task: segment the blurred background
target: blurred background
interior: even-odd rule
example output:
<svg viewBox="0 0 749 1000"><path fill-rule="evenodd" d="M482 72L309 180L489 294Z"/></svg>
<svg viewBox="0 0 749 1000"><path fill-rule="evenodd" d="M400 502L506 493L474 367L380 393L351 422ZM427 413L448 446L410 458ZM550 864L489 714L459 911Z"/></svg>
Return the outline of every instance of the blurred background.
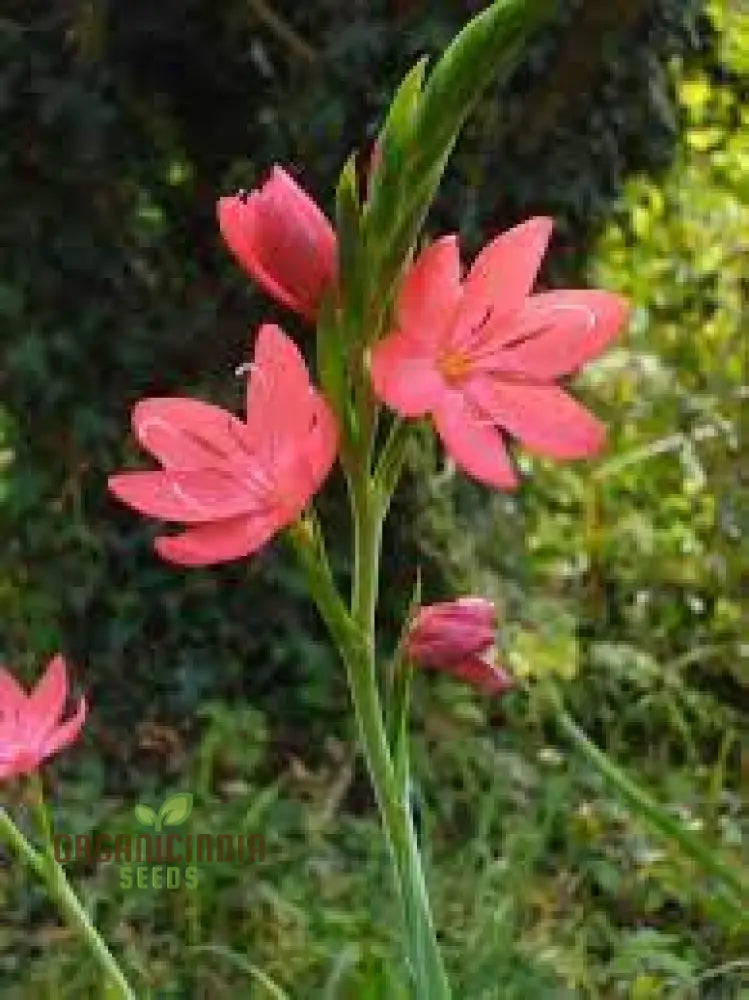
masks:
<svg viewBox="0 0 749 1000"><path fill-rule="evenodd" d="M83 740L47 770L56 826L70 834L134 830L136 802L158 805L172 790L195 794L194 829L263 832L268 849L262 865L206 867L198 891L122 889L113 865L77 865L69 872L146 997L278 996L397 1000L404 995L388 869L363 768L354 755L345 681L282 544L240 565L184 573L159 563L150 549L153 526L117 506L104 491L107 474L140 461L129 433L129 409L144 394L189 394L238 409L242 387L232 370L248 356L251 329L275 307L245 279L220 243L214 213L218 195L259 183L274 162L284 163L330 212L332 184L350 149L368 150L395 84L420 53L438 53L480 4L450 0L160 0L3 0L0 16L0 655L27 681L61 647L94 706ZM573 714L599 744L736 866L749 864L749 457L746 443L749 262L749 13L741 0L565 0L505 89L489 91L463 135L427 231L459 230L469 253L499 229L537 212L556 216L556 237L542 280L547 286L597 284L630 296L635 314L625 339L575 384L579 393L610 425L610 448L596 461L563 467L519 456L527 481L515 496L494 495L446 469L438 449L425 437L389 521L381 624L388 644L420 564L428 600L465 590L491 594L502 609L501 643L517 672L558 674ZM414 734L429 876L446 955L460 998L716 998L749 998L749 946L700 874L636 823L587 766L514 695L492 704L445 679L422 677L417 683ZM9 1000L102 996L91 964L28 878L0 856L0 996ZM347 556L340 484L332 483L325 505L342 577Z"/></svg>

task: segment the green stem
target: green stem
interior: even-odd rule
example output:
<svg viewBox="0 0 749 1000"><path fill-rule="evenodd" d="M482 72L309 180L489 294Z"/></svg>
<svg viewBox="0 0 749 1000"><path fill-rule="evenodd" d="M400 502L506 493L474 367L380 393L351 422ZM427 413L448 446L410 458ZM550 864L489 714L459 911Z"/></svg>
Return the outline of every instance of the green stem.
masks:
<svg viewBox="0 0 749 1000"><path fill-rule="evenodd" d="M334 640L345 665L362 747L394 866L403 909L411 971L415 982L417 1000L450 1000L451 995L436 936L419 852L408 803L399 784L388 743L376 674L375 635L375 615L378 590L381 532L386 503L370 481L368 474L360 472L350 480L354 522L354 574L350 615L343 604L332 576L321 537L308 521L296 525L289 534L318 608Z"/></svg>
<svg viewBox="0 0 749 1000"><path fill-rule="evenodd" d="M397 416L392 424L387 438L378 459L374 480L378 493L382 511L386 513L389 502L394 492L401 475L408 445L411 437L411 426L406 422Z"/></svg>
<svg viewBox="0 0 749 1000"><path fill-rule="evenodd" d="M68 882L63 870L51 854L43 854L32 847L4 808L0 808L0 840L7 844L16 856L31 869L45 885L51 898L66 921L84 940L108 981L122 1000L136 1000L135 993L129 985L122 971Z"/></svg>
<svg viewBox="0 0 749 1000"><path fill-rule="evenodd" d="M410 940L409 954L420 1000L449 1000L450 990L437 940L420 856L408 801L396 775L386 733L376 673L375 618L378 593L382 524L389 497L378 495L367 474L354 485L354 583L352 599L352 617L358 644L347 659L348 678L361 738L382 821L397 872L406 925Z"/></svg>
<svg viewBox="0 0 749 1000"><path fill-rule="evenodd" d="M557 723L562 731L612 787L618 792L628 805L668 841L677 843L684 854L703 870L718 880L728 901L740 914L745 922L749 905L749 883L732 867L714 853L706 843L687 828L676 818L660 806L650 795L631 780L613 761L590 740L564 708L558 695L554 693L550 698Z"/></svg>

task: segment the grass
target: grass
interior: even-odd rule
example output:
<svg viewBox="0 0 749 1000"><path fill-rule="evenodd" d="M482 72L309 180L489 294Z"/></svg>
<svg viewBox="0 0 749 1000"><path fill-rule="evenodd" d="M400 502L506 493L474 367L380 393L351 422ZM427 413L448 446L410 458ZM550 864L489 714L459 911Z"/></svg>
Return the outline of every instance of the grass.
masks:
<svg viewBox="0 0 749 1000"><path fill-rule="evenodd" d="M634 822L580 759L553 743L518 695L510 702L506 721L488 718L481 704L462 698L447 681L425 684L419 694L415 752L422 828L436 912L457 997L479 1000L506 998L741 998L749 995L748 946L701 876ZM279 767L274 742L261 714L213 705L201 738L186 756L183 772L165 787L144 787L141 800L156 806L170 790L193 790L196 804L188 822L192 831L262 831L266 839L266 859L254 865L201 865L199 891L122 888L115 864L71 871L71 876L135 980L139 996L154 998L250 997L397 1000L406 994L388 866L363 775L347 743L331 739L306 760L290 757ZM6 916L0 935L0 978L3 1000L60 1000L103 996L92 965L22 872L0 869L0 905ZM663 798L675 801L722 851L738 861L747 842L747 821L736 805L733 773L723 760L712 770L670 767L658 783ZM112 795L101 771L79 758L55 789L56 826L68 832L135 832L134 798L124 801ZM245 752L251 719L258 739Z"/></svg>

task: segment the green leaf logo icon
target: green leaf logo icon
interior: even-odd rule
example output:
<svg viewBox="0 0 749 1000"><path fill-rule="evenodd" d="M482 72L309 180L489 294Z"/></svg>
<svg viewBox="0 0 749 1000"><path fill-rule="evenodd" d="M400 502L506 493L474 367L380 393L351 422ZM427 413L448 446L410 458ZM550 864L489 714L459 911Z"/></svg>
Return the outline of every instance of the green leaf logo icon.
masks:
<svg viewBox="0 0 749 1000"><path fill-rule="evenodd" d="M159 810L157 822L159 830L162 826L177 826L183 824L189 816L192 810L193 804L193 794L184 792L175 794L166 799Z"/></svg>
<svg viewBox="0 0 749 1000"><path fill-rule="evenodd" d="M157 816L153 809L146 805L142 804L137 804L135 807L135 815L139 823L144 826L156 826L157 822Z"/></svg>
<svg viewBox="0 0 749 1000"><path fill-rule="evenodd" d="M141 825L154 828L157 833L161 831L164 826L177 826L183 824L192 812L193 804L193 794L185 792L180 792L168 797L162 804L157 813L149 806L140 803L135 806L135 816Z"/></svg>

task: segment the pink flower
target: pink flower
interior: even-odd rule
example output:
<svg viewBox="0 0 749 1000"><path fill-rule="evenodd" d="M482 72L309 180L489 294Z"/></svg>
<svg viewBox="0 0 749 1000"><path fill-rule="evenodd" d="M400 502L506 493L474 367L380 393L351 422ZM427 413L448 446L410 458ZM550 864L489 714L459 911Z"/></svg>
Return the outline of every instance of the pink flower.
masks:
<svg viewBox="0 0 749 1000"><path fill-rule="evenodd" d="M281 167L276 166L265 184L257 190L221 198L218 203L218 221L223 238L243 268L273 297L309 320L314 321L323 294L336 281L337 261L337 243L334 229L314 202Z"/></svg>
<svg viewBox="0 0 749 1000"><path fill-rule="evenodd" d="M60 725L69 691L65 660L58 654L50 662L44 675L30 694L26 693L7 670L0 666L0 780L34 772L43 761L74 742L78 738L86 717L87 705L83 696L79 701L75 713Z"/></svg>
<svg viewBox="0 0 749 1000"><path fill-rule="evenodd" d="M126 472L109 478L109 488L119 499L145 515L188 525L182 534L158 537L154 548L166 561L187 566L207 565L237 559L255 552L277 533L298 518L331 469L337 450L337 429L333 415L323 397L312 386L304 360L291 340L275 325L264 325L259 332L247 389L247 416L244 422L219 407L186 398L154 398L141 401L134 409L132 421L136 438L164 467L158 471Z"/></svg>
<svg viewBox="0 0 749 1000"><path fill-rule="evenodd" d="M494 605L488 600L478 597L465 597L450 601L437 603L420 609L410 627L405 646L407 655L422 667L444 670L486 692L494 694L503 694L513 686L511 678L500 666L491 663L482 656L494 645L496 617Z"/></svg>
<svg viewBox="0 0 749 1000"><path fill-rule="evenodd" d="M371 367L375 391L382 400L406 418L430 414L448 452L467 474L497 488L513 488L518 481L505 447L505 434L517 437L531 451L563 460L592 455L604 444L605 428L556 382L602 352L624 324L629 307L621 297L602 291L561 290L530 294L550 237L552 221L535 217L498 237L484 248L462 282L456 236L446 236L428 247L407 274L399 297L396 329L374 347Z"/></svg>

